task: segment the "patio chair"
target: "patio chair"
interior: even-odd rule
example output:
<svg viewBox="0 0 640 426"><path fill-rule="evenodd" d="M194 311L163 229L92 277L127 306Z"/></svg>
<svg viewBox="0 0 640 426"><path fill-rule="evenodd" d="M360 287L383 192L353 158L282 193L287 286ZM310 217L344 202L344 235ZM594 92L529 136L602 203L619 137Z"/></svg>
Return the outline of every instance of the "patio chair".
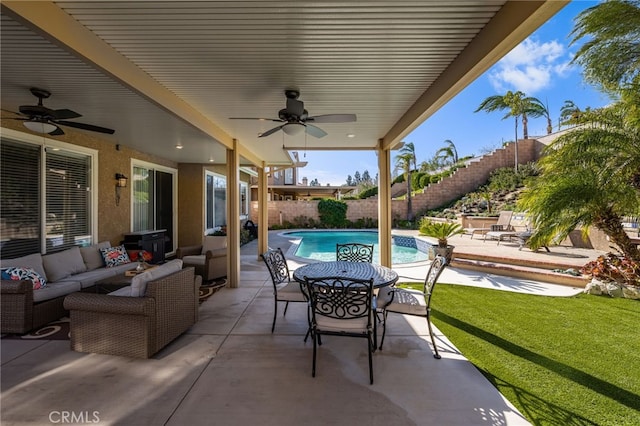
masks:
<svg viewBox="0 0 640 426"><path fill-rule="evenodd" d="M274 309L274 314L271 332L274 332L277 314L278 302L282 301L286 302L283 317L286 313L289 302L302 302L307 303L307 298L303 292L300 283L291 280L287 263L281 248L276 249L270 249L261 255L269 271L273 284L274 300L275 304ZM305 342L309 333L308 331L305 337Z"/></svg>
<svg viewBox="0 0 640 426"><path fill-rule="evenodd" d="M424 283L423 291L399 288L394 288L390 291L391 295L391 300L383 309L384 313L383 332L379 348L381 351L383 345L386 332L386 327L387 317L389 312L394 313L424 317L427 322L429 333L434 349L434 358L440 359L433 332L430 317L430 305L436 283L439 277L446 265L446 259L442 256L437 256L432 262L427 273Z"/></svg>
<svg viewBox="0 0 640 426"><path fill-rule="evenodd" d="M363 262L372 263L373 259L373 255L374 245L355 243L347 243L343 244L336 244L336 260L341 261Z"/></svg>
<svg viewBox="0 0 640 426"><path fill-rule="evenodd" d="M505 228L508 228L513 215L513 211L501 211L498 218L496 224L491 226L496 226ZM486 235L487 232L492 231L492 227L486 227L483 222L483 226L478 228L464 228L464 235L471 235L471 240L473 237L476 233Z"/></svg>
<svg viewBox="0 0 640 426"><path fill-rule="evenodd" d="M313 353L312 374L315 378L316 368L317 346L322 344L321 335L330 335L365 338L367 342L370 384L373 384L372 352L375 350L372 305L373 279L365 280L340 277L327 277L315 279L306 278L305 282L310 299L311 311L311 334L313 341Z"/></svg>
<svg viewBox="0 0 640 426"><path fill-rule="evenodd" d="M487 238L498 240L498 244L506 238L510 238L516 235L516 233L511 225L511 223L513 216L513 211L501 211L497 224L491 225L489 230L484 235L483 241L486 241Z"/></svg>

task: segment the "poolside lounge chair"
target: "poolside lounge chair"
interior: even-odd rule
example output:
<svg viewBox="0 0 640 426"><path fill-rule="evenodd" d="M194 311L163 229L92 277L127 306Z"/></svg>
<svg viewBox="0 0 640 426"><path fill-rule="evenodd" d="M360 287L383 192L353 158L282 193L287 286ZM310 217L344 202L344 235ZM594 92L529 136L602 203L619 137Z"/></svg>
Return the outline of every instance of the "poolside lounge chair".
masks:
<svg viewBox="0 0 640 426"><path fill-rule="evenodd" d="M502 211L498 221L495 225L491 225L490 230L485 233L483 241L486 241L487 237L498 240L498 244L505 239L514 237L516 233L511 223L513 216L513 211ZM504 212L504 217L502 223L500 220L502 216Z"/></svg>
<svg viewBox="0 0 640 426"><path fill-rule="evenodd" d="M494 225L501 226L504 228L508 228L514 211L501 211L496 224ZM471 240L475 234L485 234L490 231L492 231L492 227L485 227L483 223L483 226L479 228L464 228L464 234L467 235L467 234L471 235Z"/></svg>

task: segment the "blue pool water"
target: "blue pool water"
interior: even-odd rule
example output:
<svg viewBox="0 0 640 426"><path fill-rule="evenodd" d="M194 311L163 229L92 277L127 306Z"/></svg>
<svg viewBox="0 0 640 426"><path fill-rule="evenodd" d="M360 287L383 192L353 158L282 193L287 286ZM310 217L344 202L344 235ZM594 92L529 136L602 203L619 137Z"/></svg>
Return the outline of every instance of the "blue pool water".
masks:
<svg viewBox="0 0 640 426"><path fill-rule="evenodd" d="M283 235L300 240L294 256L323 261L331 261L336 259L336 244L341 244L354 242L366 244L374 244L374 263L379 263L379 256L378 233L373 231L301 231L297 232L288 232ZM392 264L417 262L427 260L428 245L411 237L399 236L392 236Z"/></svg>

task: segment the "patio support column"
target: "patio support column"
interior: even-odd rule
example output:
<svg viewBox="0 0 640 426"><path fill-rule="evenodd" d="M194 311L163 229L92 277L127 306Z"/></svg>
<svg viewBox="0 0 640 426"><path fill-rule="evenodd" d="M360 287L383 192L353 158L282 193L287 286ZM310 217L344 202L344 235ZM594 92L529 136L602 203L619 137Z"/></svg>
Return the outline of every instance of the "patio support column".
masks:
<svg viewBox="0 0 640 426"><path fill-rule="evenodd" d="M262 167L258 167L258 257L268 249L268 181L267 177L266 166L264 162L262 162Z"/></svg>
<svg viewBox="0 0 640 426"><path fill-rule="evenodd" d="M239 288L240 274L240 218L239 205L240 201L239 180L239 174L240 158L238 150L238 142L235 138L233 141L233 149L227 149L226 153L227 179L227 242L228 246L227 253L227 276L228 286L232 288Z"/></svg>
<svg viewBox="0 0 640 426"><path fill-rule="evenodd" d="M383 266L391 267L391 211L390 184L391 180L390 171L390 149L384 149L383 140L380 139L377 152L379 172L378 173L379 178L378 187L378 221L380 264Z"/></svg>

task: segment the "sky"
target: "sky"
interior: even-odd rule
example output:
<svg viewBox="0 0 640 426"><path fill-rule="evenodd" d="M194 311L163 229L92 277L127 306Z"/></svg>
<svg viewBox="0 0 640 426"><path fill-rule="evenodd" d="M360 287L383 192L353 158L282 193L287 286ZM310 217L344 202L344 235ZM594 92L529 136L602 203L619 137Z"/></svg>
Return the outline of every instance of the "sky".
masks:
<svg viewBox="0 0 640 426"><path fill-rule="evenodd" d="M455 144L459 157L481 154L502 146L503 141L511 141L515 138L514 121L512 117L502 121L505 111L487 112L474 112L485 98L495 95L503 95L508 91L522 91L525 95L536 97L547 104L556 130L561 108L565 100L572 100L580 109L601 107L610 103L610 99L583 81L580 67L569 64L579 46L570 44L570 34L574 25L574 19L581 11L598 3L597 1L573 1L564 8L497 63L406 137L404 141L414 143L418 164L433 157L436 151L445 145L444 140L450 140ZM379 170L375 151L339 152L307 151L301 159L309 163L299 172L309 180L318 179L320 185L344 185L348 175L353 176L357 170L361 175L366 169L373 178ZM528 126L530 136L546 134L546 118L530 118ZM518 136L522 138L522 128L519 122ZM391 162L395 164L395 152L391 153Z"/></svg>

